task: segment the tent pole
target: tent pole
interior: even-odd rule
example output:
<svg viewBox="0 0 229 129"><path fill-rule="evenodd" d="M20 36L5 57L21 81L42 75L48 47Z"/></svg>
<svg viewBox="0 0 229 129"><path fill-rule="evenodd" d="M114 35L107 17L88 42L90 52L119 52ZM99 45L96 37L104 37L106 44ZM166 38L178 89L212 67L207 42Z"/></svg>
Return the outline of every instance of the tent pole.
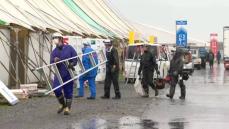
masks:
<svg viewBox="0 0 229 129"><path fill-rule="evenodd" d="M13 30L15 33L15 43L16 49L20 49L18 48L19 46L19 41L18 36L19 38L18 34L20 30L19 28L13 28ZM19 59L18 54L16 54L16 72L15 70L16 76L16 80L18 80L19 80L19 76L18 69L19 69L18 64L19 64L18 59L18 57ZM16 83L16 88L18 89L20 84L19 83L18 81Z"/></svg>

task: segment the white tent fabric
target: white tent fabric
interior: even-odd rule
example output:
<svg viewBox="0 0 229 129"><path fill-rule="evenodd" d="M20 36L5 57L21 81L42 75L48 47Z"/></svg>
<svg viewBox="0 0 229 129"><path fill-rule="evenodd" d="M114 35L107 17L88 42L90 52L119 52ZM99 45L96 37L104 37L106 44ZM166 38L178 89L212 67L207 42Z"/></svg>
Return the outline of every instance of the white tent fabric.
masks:
<svg viewBox="0 0 229 129"><path fill-rule="evenodd" d="M122 29L116 30L118 29L113 27L116 27L112 24L112 20L110 21L106 21L108 20L104 17L103 12L102 12L98 10L93 2L94 1L96 0L83 0L85 1L79 0L74 0L77 5L83 10L87 13L88 17L89 16L99 24L104 26L106 28L111 31L119 37L123 37L121 36L123 35L121 31L120 30Z"/></svg>
<svg viewBox="0 0 229 129"><path fill-rule="evenodd" d="M33 30L31 26L32 26L32 25L14 6L12 6L10 2L6 0L1 0L0 9L0 19L1 19L9 23L12 23L17 24L29 29Z"/></svg>
<svg viewBox="0 0 229 129"><path fill-rule="evenodd" d="M63 0L18 0L17 1L11 0L1 0L2 4L0 6L0 19L5 21L9 23L12 23L20 25L24 27L32 30L32 27L36 27L43 30L48 29L52 29L57 31L62 30L69 32L75 32L81 34L83 33L88 34L107 36L99 32L89 25L82 19L72 11L69 7L64 4ZM101 1L93 0L93 2L86 0L81 1L75 0L75 2L81 6L87 14L91 17L102 26L115 33L118 37L123 38L128 36L129 28L123 23L120 20L114 13L107 9L108 7ZM90 4L85 5L85 2Z"/></svg>
<svg viewBox="0 0 229 129"><path fill-rule="evenodd" d="M13 5L18 8L16 9L21 11L20 12L25 16L23 17L26 17L29 22L30 22L31 26L39 28L43 30L47 29L48 28L58 31L59 30L57 26L54 24L48 19L44 19L44 16L42 14L38 13L38 11L33 9L33 8L29 3L24 0L16 0L18 1L11 0L7 0L11 2L11 5ZM17 16L16 14L15 17ZM9 8L8 6L7 8Z"/></svg>
<svg viewBox="0 0 229 129"><path fill-rule="evenodd" d="M0 19L8 23L12 23L17 24L26 28L33 30L32 26L44 30L51 29L57 31L65 31L70 33L74 32L80 34L91 34L99 36L100 35L107 37L106 33L100 31L87 23L87 21L77 14L62 0L1 0L0 9ZM104 28L115 34L118 38L128 38L129 32L134 31L138 34L141 40L148 40L149 36L153 35L157 37L159 43L175 43L175 34L165 30L151 26L137 23L133 23L122 17L117 13L112 5L109 5L109 0L73 0L78 7L89 17L97 23L100 29ZM205 44L205 42L189 38L187 42L194 43L200 43Z"/></svg>
<svg viewBox="0 0 229 129"><path fill-rule="evenodd" d="M0 74L1 72L0 77L1 81L2 81L6 84L8 84L9 77L9 73L6 71L4 67L2 67L2 65L3 63L5 67L8 68L9 68L10 64L10 59L8 57L10 53L10 47L5 44L4 41L7 41L10 37L10 31L7 29L0 29L1 33L0 31L0 49L1 47L0 56L1 54L0 59Z"/></svg>
<svg viewBox="0 0 229 129"><path fill-rule="evenodd" d="M18 0L16 1L12 0L8 0L11 4L12 6L16 7L18 11L20 11L23 16L27 18L27 19L32 25L33 26L39 28L43 30L45 30L48 25L44 22L42 20L39 16L36 16L36 12L28 5L26 4L24 0Z"/></svg>
<svg viewBox="0 0 229 129"><path fill-rule="evenodd" d="M96 0L90 0L92 2L88 2L91 4L87 4L89 8L92 8L92 10L98 10L98 16L102 19L103 19L104 22L113 28L113 30L120 33L121 35L122 33L122 37L124 34L124 36L128 34L128 30L124 28L122 28L122 26L118 23L116 21L110 14L110 12L109 12L104 9L106 7L102 7L100 3ZM88 1L90 1L88 0L86 0Z"/></svg>
<svg viewBox="0 0 229 129"><path fill-rule="evenodd" d="M60 30L64 30L68 32L71 32L78 31L80 30L76 27L69 26L71 25L67 22L68 21L63 18L65 17L60 17L56 14L58 13L46 3L46 0L31 0L27 1L29 2L38 10L41 15L42 13L44 17L45 15L45 19L50 19Z"/></svg>
<svg viewBox="0 0 229 129"><path fill-rule="evenodd" d="M74 24L77 24L79 27L80 28L85 32L83 33L89 34L102 35L102 34L93 29L78 16L71 11L63 2L64 1L58 0L54 0L56 1L50 0L47 1L52 4L54 7L55 5L58 12L62 12L62 16L69 20L72 20L70 21Z"/></svg>

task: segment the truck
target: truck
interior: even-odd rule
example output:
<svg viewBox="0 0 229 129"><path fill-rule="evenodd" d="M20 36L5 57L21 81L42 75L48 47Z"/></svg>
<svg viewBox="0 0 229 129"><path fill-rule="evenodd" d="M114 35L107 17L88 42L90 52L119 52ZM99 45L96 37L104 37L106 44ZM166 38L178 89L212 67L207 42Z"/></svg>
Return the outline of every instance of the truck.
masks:
<svg viewBox="0 0 229 129"><path fill-rule="evenodd" d="M202 68L206 68L207 56L207 49L204 47L200 47L199 50L199 55L201 59L201 66Z"/></svg>
<svg viewBox="0 0 229 129"><path fill-rule="evenodd" d="M224 66L226 70L229 70L229 26L225 26L223 29L223 47L224 55L223 53L224 57L223 55L224 59L223 57L224 62Z"/></svg>

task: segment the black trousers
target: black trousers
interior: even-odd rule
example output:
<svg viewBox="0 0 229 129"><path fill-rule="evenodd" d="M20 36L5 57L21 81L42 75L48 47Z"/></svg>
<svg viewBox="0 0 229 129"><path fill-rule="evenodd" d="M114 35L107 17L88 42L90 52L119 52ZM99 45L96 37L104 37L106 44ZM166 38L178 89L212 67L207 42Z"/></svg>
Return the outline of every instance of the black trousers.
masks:
<svg viewBox="0 0 229 129"><path fill-rule="evenodd" d="M154 90L156 90L156 88L153 82L154 71L143 71L142 85L144 90L147 95L149 94L149 86Z"/></svg>
<svg viewBox="0 0 229 129"><path fill-rule="evenodd" d="M171 79L170 94L171 98L172 97L174 96L177 83L179 83L179 84L181 91L181 97L185 97L186 93L186 88L184 84L184 82L181 78L181 80L179 80L178 76L172 76Z"/></svg>
<svg viewBox="0 0 229 129"><path fill-rule="evenodd" d="M111 72L111 70L108 70L106 73L104 88L104 92L105 92L104 96L106 97L110 97L110 92L111 84L113 83L115 93L116 97L121 97L121 94L119 88L119 81L118 83L119 75L119 71Z"/></svg>

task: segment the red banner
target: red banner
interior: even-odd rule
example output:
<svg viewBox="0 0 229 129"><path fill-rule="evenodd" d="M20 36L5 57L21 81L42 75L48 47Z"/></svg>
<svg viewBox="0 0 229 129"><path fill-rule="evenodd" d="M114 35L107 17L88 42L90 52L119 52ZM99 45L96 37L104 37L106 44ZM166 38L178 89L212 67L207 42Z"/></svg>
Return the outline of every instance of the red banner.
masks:
<svg viewBox="0 0 229 129"><path fill-rule="evenodd" d="M214 33L210 34L210 48L214 54L216 58L216 56L218 51L218 41L217 37L218 39L218 34L217 33Z"/></svg>

